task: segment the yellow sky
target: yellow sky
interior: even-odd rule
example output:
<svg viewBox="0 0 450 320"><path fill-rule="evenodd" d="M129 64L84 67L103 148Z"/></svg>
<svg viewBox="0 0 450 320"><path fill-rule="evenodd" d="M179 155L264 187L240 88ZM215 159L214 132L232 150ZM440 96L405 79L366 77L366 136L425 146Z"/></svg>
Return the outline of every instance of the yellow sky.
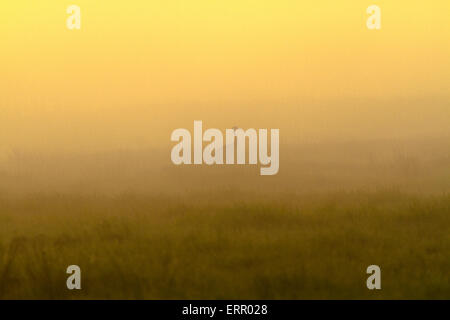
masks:
<svg viewBox="0 0 450 320"><path fill-rule="evenodd" d="M139 146L169 143L168 132L180 126L192 126L192 120L203 120L207 126L230 127L234 125L279 128L293 141L302 137L316 138L336 136L397 136L438 135L449 132L450 108L450 4L449 0L409 1L320 0L316 1L284 0L226 0L155 1L143 0L117 1L94 1L18 0L0 4L0 130L2 147L35 148L89 148ZM373 31L366 29L366 7L378 4L382 11L382 30ZM68 30L66 7L72 4L81 6L82 30Z"/></svg>

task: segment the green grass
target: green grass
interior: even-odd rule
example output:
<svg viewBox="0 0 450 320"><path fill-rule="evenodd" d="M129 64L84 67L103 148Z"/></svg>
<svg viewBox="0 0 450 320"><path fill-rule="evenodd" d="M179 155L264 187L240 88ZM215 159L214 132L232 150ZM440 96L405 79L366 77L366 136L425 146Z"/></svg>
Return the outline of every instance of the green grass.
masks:
<svg viewBox="0 0 450 320"><path fill-rule="evenodd" d="M335 193L323 195L235 195L223 193L200 194L187 196L148 196L133 194L112 197L106 196L46 195L0 197L0 299L77 299L81 298L108 299L317 299L362 299L399 298L412 299L450 299L450 195L418 196L392 191ZM66 290L66 267L74 263L82 268L82 291ZM372 264L380 265L382 273L382 291L371 291L366 288L366 267Z"/></svg>

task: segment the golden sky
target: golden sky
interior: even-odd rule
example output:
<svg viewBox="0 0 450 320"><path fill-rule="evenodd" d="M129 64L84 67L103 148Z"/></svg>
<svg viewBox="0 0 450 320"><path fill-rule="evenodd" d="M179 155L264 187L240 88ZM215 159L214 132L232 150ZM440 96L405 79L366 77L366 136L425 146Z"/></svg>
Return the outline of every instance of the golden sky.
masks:
<svg viewBox="0 0 450 320"><path fill-rule="evenodd" d="M0 8L0 151L9 148L69 150L129 147L169 144L170 132L179 127L191 128L194 120L202 120L206 126L228 128L235 126L280 128L282 140L294 142L306 139L380 137L437 136L450 133L450 4L449 0L409 1L319 0L315 1L285 0L205 0L55 1L18 0L1 3ZM366 8L373 4L380 6L382 13L382 30L368 30ZM75 3L81 8L82 30L68 30L66 7Z"/></svg>

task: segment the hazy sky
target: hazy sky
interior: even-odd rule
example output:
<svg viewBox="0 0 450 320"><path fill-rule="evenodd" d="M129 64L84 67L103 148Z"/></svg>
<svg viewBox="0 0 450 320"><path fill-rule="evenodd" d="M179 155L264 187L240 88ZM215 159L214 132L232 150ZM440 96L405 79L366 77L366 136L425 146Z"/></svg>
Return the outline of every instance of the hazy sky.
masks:
<svg viewBox="0 0 450 320"><path fill-rule="evenodd" d="M290 142L326 139L361 139L367 137L413 137L450 135L450 4L449 0L407 1L320 0L316 1L282 0L230 0L152 1L146 0L112 1L97 0L49 1L18 0L0 4L0 151L12 148L32 150L90 150L170 144L170 132L179 127L192 128L193 120L202 120L206 127L230 128L234 126L280 128L281 140ZM377 31L366 29L367 6L378 4L382 11L382 29ZM72 3L81 7L82 23L81 30L68 30L66 9Z"/></svg>

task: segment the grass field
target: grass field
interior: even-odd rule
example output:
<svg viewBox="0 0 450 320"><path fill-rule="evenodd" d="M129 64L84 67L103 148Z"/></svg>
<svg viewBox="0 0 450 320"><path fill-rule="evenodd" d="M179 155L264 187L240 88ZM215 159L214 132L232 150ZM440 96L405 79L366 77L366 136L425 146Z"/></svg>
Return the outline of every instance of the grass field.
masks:
<svg viewBox="0 0 450 320"><path fill-rule="evenodd" d="M53 155L16 153L0 165L0 298L41 299L115 298L132 299L212 299L216 298L293 299L333 298L378 299L385 298L450 299L450 138L435 141L411 142L390 141L342 144L283 146L280 156L280 172L276 176L260 177L258 167L239 166L223 167L191 167L171 165L168 156L171 150L124 151L101 154L57 154ZM68 265L80 265L82 273L82 290L69 291L66 287ZM368 290L366 269L373 264L381 266L381 290Z"/></svg>
<svg viewBox="0 0 450 320"><path fill-rule="evenodd" d="M370 192L339 192L319 195L269 194L263 197L259 194L197 194L182 196L147 196L134 194L86 196L41 194L0 198L0 298L63 299L93 298L182 299L242 298L261 299L359 298L376 299L382 298L447 299L450 295L450 194L424 196L410 195L393 190ZM66 267L73 263L82 268L82 290L66 290ZM382 274L382 290L369 291L366 287L366 267L372 264L380 265Z"/></svg>

